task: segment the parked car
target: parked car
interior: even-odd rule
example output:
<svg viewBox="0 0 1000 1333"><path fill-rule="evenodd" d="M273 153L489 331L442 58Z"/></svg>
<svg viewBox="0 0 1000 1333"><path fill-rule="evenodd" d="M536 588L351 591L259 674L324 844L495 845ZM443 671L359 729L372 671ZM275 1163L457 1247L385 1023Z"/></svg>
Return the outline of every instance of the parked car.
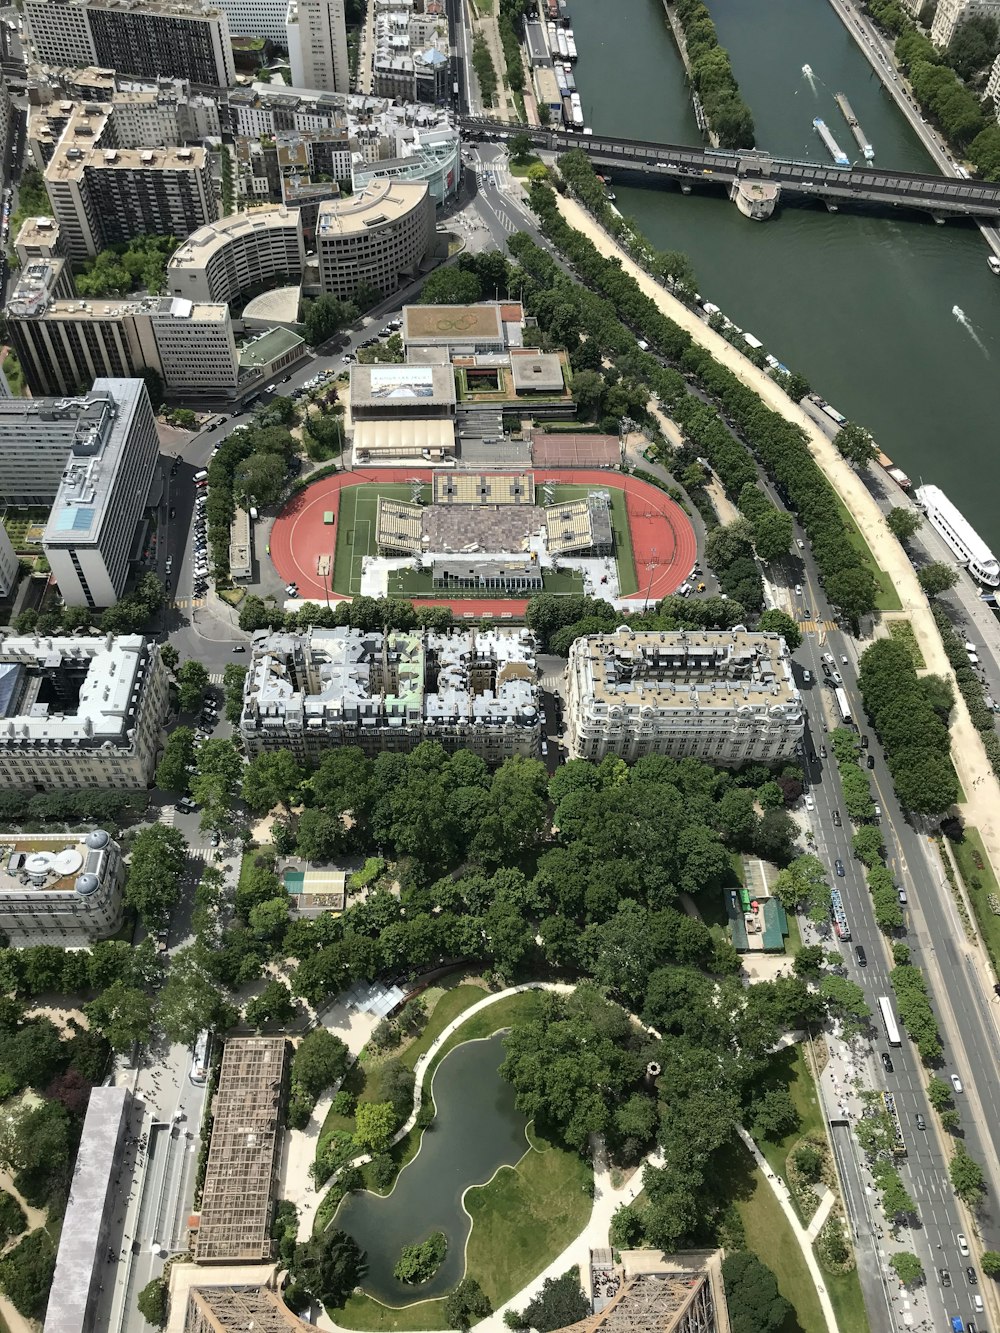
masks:
<svg viewBox="0 0 1000 1333"><path fill-rule="evenodd" d="M951 1083L955 1092L960 1094L964 1092L964 1088L961 1079L957 1074L953 1073L950 1077Z"/></svg>
<svg viewBox="0 0 1000 1333"><path fill-rule="evenodd" d="M873 754L869 753L866 759L866 765L868 770L873 770L875 766L875 759Z"/></svg>

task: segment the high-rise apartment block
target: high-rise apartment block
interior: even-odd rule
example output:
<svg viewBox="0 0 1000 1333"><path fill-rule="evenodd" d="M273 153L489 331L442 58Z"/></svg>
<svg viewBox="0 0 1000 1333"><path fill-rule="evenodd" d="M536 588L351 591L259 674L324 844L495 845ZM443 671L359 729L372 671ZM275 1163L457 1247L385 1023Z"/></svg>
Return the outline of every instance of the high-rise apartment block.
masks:
<svg viewBox="0 0 1000 1333"><path fill-rule="evenodd" d="M750 762L779 762L793 756L803 737L804 713L783 637L772 633L749 633L739 628L733 631L672 632L619 630L614 633L583 637L572 643L566 671L570 757L599 761L610 754L632 761L650 753L678 758L693 756L713 764L734 766Z"/></svg>
<svg viewBox="0 0 1000 1333"><path fill-rule="evenodd" d="M234 37L260 37L281 48L287 48L286 23L288 0L216 0L217 7L226 14L230 32Z"/></svg>
<svg viewBox="0 0 1000 1333"><path fill-rule="evenodd" d="M94 609L112 606L124 592L137 525L145 507L158 458L159 442L152 408L143 380L98 380L85 400L85 429L77 431L43 535L43 548L66 604Z"/></svg>
<svg viewBox="0 0 1000 1333"><path fill-rule="evenodd" d="M331 92L346 93L350 91L350 81L344 0L288 0L286 27L292 87Z"/></svg>
<svg viewBox="0 0 1000 1333"><path fill-rule="evenodd" d="M168 677L155 642L136 636L69 637L9 636L0 643L0 787L41 792L63 789L110 788L136 789L145 787L153 775L168 698Z"/></svg>
<svg viewBox="0 0 1000 1333"><path fill-rule="evenodd" d="M492 764L516 754L537 755L542 734L534 640L527 630L456 631L451 633L365 632L352 629L317 630L257 636L245 682L240 730L250 757L274 748L288 748L301 760L317 762L332 745L360 746L368 755L388 750L407 752L426 739L438 740L446 749L468 748Z"/></svg>
<svg viewBox="0 0 1000 1333"><path fill-rule="evenodd" d="M234 398L240 383L239 356L229 309L225 303L200 303L170 296L133 298L79 298L73 295L68 266L62 259L30 261L24 268L6 311L9 335L33 395L74 394L85 390L98 378L134 378L152 370L160 376L167 391L190 398Z"/></svg>
<svg viewBox="0 0 1000 1333"><path fill-rule="evenodd" d="M25 0L24 11L36 60L43 64L76 68L95 66L113 69L124 75L155 80L162 77L187 79L193 84L210 87L227 87L235 83L235 68L228 21L224 12L197 0L185 5L177 0Z"/></svg>
<svg viewBox="0 0 1000 1333"><path fill-rule="evenodd" d="M230 215L196 231L174 252L167 264L167 285L172 295L200 302L230 302L244 291L300 282L305 264L305 248L301 216L297 210L279 206Z"/></svg>

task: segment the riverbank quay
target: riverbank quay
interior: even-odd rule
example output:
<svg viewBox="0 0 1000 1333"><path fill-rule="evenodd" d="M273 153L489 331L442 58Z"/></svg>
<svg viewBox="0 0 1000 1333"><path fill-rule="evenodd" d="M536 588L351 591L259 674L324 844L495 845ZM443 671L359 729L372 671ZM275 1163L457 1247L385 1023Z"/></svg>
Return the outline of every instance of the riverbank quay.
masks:
<svg viewBox="0 0 1000 1333"><path fill-rule="evenodd" d="M947 143L923 118L905 75L897 65L893 49L867 15L850 0L828 0L831 6L900 110L939 170L946 176L958 177L960 164L956 162ZM1000 228L978 221L980 231L993 253L1000 257Z"/></svg>
<svg viewBox="0 0 1000 1333"><path fill-rule="evenodd" d="M576 201L557 193L556 202L565 221L588 238L606 256L612 256L662 312L775 411L804 433L813 457L853 517L874 558L896 587L904 614L910 618L927 670L949 679L957 697L950 729L952 757L962 785L964 798L957 808L963 819L979 828L993 869L1000 867L1000 787L955 682L929 605L905 551L889 529L884 516L860 475L846 463L824 432L798 404L793 403L771 377L758 368L637 265Z"/></svg>
<svg viewBox="0 0 1000 1333"><path fill-rule="evenodd" d="M707 139L713 148L719 148L719 136L710 128L703 106L694 84L691 61L687 49L686 39L681 25L668 0L662 0L664 13L678 49L685 72L691 98L693 111L698 128Z"/></svg>

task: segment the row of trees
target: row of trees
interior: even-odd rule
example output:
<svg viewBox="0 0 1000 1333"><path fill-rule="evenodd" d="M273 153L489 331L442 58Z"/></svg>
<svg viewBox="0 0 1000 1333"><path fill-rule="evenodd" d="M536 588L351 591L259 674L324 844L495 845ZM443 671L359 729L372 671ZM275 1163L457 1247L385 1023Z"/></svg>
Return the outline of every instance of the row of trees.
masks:
<svg viewBox="0 0 1000 1333"><path fill-rule="evenodd" d="M165 590L162 582L153 572L142 576L134 589L102 613L85 607L64 607L40 612L29 608L19 613L10 624L16 634L54 635L84 631L111 633L116 635L136 633L146 629L165 601Z"/></svg>
<svg viewBox="0 0 1000 1333"><path fill-rule="evenodd" d="M926 982L921 971L909 962L892 968L890 979L895 994L900 1018L925 1065L934 1065L940 1061L943 1051L936 1021L930 1003Z"/></svg>
<svg viewBox="0 0 1000 1333"><path fill-rule="evenodd" d="M476 32L473 41L472 61L484 106L492 106L496 98L497 84L496 71L488 45L482 32Z"/></svg>
<svg viewBox="0 0 1000 1333"><path fill-rule="evenodd" d="M950 757L947 719L954 700L949 682L935 676L918 677L909 649L899 641L884 638L870 645L860 658L859 684L866 711L884 747L896 792L904 809L937 817L958 800L958 781Z"/></svg>
<svg viewBox="0 0 1000 1333"><path fill-rule="evenodd" d="M716 400L773 479L783 502L795 512L809 535L829 599L853 622L875 609L875 577L851 543L838 498L811 455L803 431L763 405L759 397L696 345L685 331L665 317L618 264L603 257L590 240L565 225L552 192L546 185L533 185L530 198L544 232L570 260L583 281L597 290L591 293L567 280L547 254L520 233L508 242L525 275L523 282L527 304L543 325L553 301L570 303L580 312L589 335L606 355L614 355L619 368L637 376L658 393L662 404L717 472L734 500L757 476L753 459L714 409L687 391L684 375L696 377L704 391ZM622 321L643 330L644 337L681 370L663 369L655 357L641 353Z"/></svg>
<svg viewBox="0 0 1000 1333"><path fill-rule="evenodd" d="M752 148L756 139L752 111L741 96L727 51L720 46L714 24L703 0L678 0L675 13L683 31L686 50L691 68L691 79L701 101L710 127L716 135L721 148Z"/></svg>

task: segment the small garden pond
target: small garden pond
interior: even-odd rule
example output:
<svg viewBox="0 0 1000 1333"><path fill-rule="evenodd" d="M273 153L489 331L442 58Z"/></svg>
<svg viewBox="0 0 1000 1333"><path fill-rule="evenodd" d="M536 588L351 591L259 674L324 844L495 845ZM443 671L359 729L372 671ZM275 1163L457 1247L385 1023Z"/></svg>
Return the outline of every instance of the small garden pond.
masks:
<svg viewBox="0 0 1000 1333"><path fill-rule="evenodd" d="M500 1077L499 1068L505 1056L500 1032L489 1039L465 1042L447 1054L433 1075L433 1090L436 1116L415 1158L401 1170L393 1190L387 1197L365 1192L348 1196L337 1213L334 1226L351 1234L368 1255L368 1272L362 1283L364 1290L383 1303L399 1306L445 1294L462 1277L465 1266L465 1248L472 1223L461 1203L467 1188L488 1182L500 1166L514 1164L527 1152L526 1118L515 1109L513 1087ZM449 1242L446 1257L433 1277L420 1285L403 1285L392 1274L403 1246L420 1243L435 1231L443 1232Z"/></svg>

